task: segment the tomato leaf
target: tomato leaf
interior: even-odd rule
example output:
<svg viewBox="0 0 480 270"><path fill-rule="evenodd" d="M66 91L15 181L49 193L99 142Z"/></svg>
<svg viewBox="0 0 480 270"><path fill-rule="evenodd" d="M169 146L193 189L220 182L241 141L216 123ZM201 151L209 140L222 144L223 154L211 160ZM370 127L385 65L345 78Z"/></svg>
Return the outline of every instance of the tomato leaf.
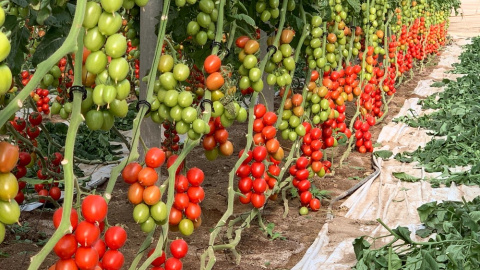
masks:
<svg viewBox="0 0 480 270"><path fill-rule="evenodd" d="M392 172L393 176L400 180L410 182L415 182L420 180L421 178L416 177L408 174L404 172Z"/></svg>
<svg viewBox="0 0 480 270"><path fill-rule="evenodd" d="M32 64L37 65L46 59L50 56L62 45L66 38L65 33L60 29L55 27L51 27L47 32L41 42L38 46L32 58Z"/></svg>
<svg viewBox="0 0 480 270"><path fill-rule="evenodd" d="M11 15L7 15L5 21L4 26L7 31L11 31L10 40L11 46L11 50L6 60L13 74L17 74L20 73L22 66L24 62L24 58L28 51L26 47L27 46L30 33L26 27L18 23L16 17Z"/></svg>
<svg viewBox="0 0 480 270"><path fill-rule="evenodd" d="M347 1L352 8L354 9L355 13L356 13L360 12L361 8L361 5L359 0L347 0Z"/></svg>
<svg viewBox="0 0 480 270"><path fill-rule="evenodd" d="M373 152L373 153L375 156L383 159L386 160L392 157L393 156L393 152L392 151L384 150L381 150L377 151Z"/></svg>
<svg viewBox="0 0 480 270"><path fill-rule="evenodd" d="M256 27L256 24L254 19L248 15L244 14L228 14L227 16L227 20L232 21L237 20L246 22L248 24L253 27Z"/></svg>

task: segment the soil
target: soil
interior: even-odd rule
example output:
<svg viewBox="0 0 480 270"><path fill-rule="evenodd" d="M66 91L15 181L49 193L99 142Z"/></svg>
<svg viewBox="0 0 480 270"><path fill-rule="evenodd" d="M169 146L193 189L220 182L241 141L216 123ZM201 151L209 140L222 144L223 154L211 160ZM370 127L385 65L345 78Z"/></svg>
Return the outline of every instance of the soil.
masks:
<svg viewBox="0 0 480 270"><path fill-rule="evenodd" d="M235 259L230 251L217 251L215 269L291 269L302 257L305 252L315 239L322 226L326 221L326 211L329 199L322 200L322 209L317 212L311 212L305 216L300 216L298 212L300 205L298 197L289 200L287 217L283 218L284 206L280 195L277 201L270 201L260 212L265 224L274 223L275 240L268 237L259 229L258 221L254 220L249 228L244 229L236 250L241 256L240 265L235 264ZM200 269L200 256L208 245L210 233L227 208L227 199L228 175L237 159L238 151L246 142L246 124L237 124L229 128L230 137L236 149L231 157L219 159L213 162L207 161L201 148L197 147L187 158L188 167L197 166L205 172L206 177L203 186L207 198L201 203L202 211L202 224L191 237L184 237L189 245L189 253L182 261L185 269ZM52 221L53 209L46 208L22 213L21 224L29 226L21 228L17 226L11 227L0 250L0 262L2 269L17 270L27 269L31 257L39 251L42 244L54 231ZM346 147L342 145L335 150L334 173L323 178L314 178L314 184L319 190L329 190L330 199L345 191L373 172L371 157L371 153L363 154L354 151L344 162L342 168L338 167L338 162ZM108 224L121 224L126 228L128 235L128 242L121 250L125 256L125 269L127 269L145 238L145 235L131 217L133 207L126 199L128 187L120 178L117 184L109 207ZM421 72L415 71L416 76L411 80L402 84L389 106L389 111L383 122L371 128L372 140L376 140L383 126L390 122L404 104L405 99L416 97L412 93L419 80L423 79L437 66L435 61ZM341 232L350 230L352 225L341 221L341 217L331 224L339 234L334 237L341 242ZM233 217L237 217L242 213L251 210L251 206L242 205L236 198ZM58 258L51 252L40 269L47 269ZM216 245L228 242L223 228L217 239ZM333 207L335 214L341 216L342 210L337 208L343 200ZM177 231L169 234L170 240L182 236ZM101 192L106 186L100 186L97 192ZM330 150L327 155L331 156Z"/></svg>

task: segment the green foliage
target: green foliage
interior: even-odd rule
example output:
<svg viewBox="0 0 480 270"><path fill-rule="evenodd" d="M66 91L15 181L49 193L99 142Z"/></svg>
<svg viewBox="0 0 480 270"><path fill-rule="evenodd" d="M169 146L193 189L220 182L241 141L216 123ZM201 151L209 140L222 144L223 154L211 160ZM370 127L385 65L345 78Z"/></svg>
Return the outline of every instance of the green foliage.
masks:
<svg viewBox="0 0 480 270"><path fill-rule="evenodd" d="M434 186L445 184L449 186L452 182L469 185L480 184L480 163L479 159L480 153L480 134L478 130L478 119L480 119L480 97L479 93L480 85L480 80L478 76L480 72L480 66L473 63L480 63L480 54L472 55L480 49L480 38L475 38L472 45L467 45L466 51L460 56L461 63L457 64L454 72L469 73L456 81L444 80L433 85L438 87L446 85L445 91L431 96L420 102L423 109L435 109L435 112L420 117L412 116L407 116L396 119L394 121L407 123L411 127L420 127L428 130L428 134L435 137L423 147L411 152L400 153L394 157L398 160L404 162L418 162L424 167L426 172L440 172L441 176L430 180ZM470 171L458 173L451 172L453 168L458 166L473 166ZM413 181L419 180L405 175L395 176L401 180Z"/></svg>
<svg viewBox="0 0 480 270"><path fill-rule="evenodd" d="M355 254L358 261L353 269L408 269L412 270L435 269L480 269L480 236L479 232L480 220L480 197L476 197L472 202L458 202L448 201L441 203L433 202L422 205L417 210L421 221L425 227L415 233L422 238L433 237L426 242L415 242L410 237L411 232L405 227L399 227L395 229L390 229L383 224L395 239L380 249L370 250L371 245L364 236L356 239L353 243Z"/></svg>

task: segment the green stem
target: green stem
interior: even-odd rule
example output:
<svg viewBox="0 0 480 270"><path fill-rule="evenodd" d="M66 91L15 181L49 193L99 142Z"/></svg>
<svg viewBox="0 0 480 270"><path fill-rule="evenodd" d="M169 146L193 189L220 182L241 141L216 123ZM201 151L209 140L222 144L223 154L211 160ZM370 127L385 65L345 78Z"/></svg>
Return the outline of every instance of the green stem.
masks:
<svg viewBox="0 0 480 270"><path fill-rule="evenodd" d="M41 81L43 78L60 59L66 55L77 50L78 46L77 38L81 32L85 11L86 4L87 0L78 0L76 7L75 14L70 31L65 41L59 49L48 58L37 66L35 73L23 90L19 92L17 96L1 111L0 118L0 127L3 126L14 113L23 106L23 102ZM81 77L81 70L80 75Z"/></svg>
<svg viewBox="0 0 480 270"><path fill-rule="evenodd" d="M38 269L42 263L58 241L67 233L72 233L72 227L70 221L70 215L72 210L73 196L75 177L73 170L74 164L74 160L73 156L76 136L79 126L83 121L83 117L81 113L82 93L78 92L73 93L72 115L66 138L64 158L61 163L63 165L65 184L63 208L61 223L53 235L38 254L31 258L31 263L28 270ZM76 43L77 41L76 63L75 70L74 85L81 85L81 68L83 56L83 31L79 31L83 29L79 23L79 29ZM80 22L83 21L84 12L86 4L84 0L78 0L76 13L77 12L74 21L78 23L78 18L80 18ZM76 26L75 22L72 26Z"/></svg>

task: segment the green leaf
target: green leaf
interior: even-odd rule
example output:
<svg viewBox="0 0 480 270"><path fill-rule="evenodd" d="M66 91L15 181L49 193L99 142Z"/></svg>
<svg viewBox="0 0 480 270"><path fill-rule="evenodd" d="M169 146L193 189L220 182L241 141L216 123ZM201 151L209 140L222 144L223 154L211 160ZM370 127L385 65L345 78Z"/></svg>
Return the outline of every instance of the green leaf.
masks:
<svg viewBox="0 0 480 270"><path fill-rule="evenodd" d="M435 202L432 202L424 204L417 208L417 211L419 215L420 219L421 222L425 222L432 212L435 211L437 204L437 202L433 201Z"/></svg>
<svg viewBox="0 0 480 270"><path fill-rule="evenodd" d="M370 243L364 239L364 236L361 237L357 238L356 238L353 243L355 255L356 255L356 259L358 260L363 256L364 252L364 250L368 250L370 247Z"/></svg>
<svg viewBox="0 0 480 270"><path fill-rule="evenodd" d="M7 31L11 31L10 40L11 46L11 50L6 60L13 74L19 74L22 68L24 61L25 56L28 52L26 46L27 46L30 34L29 30L24 26L19 26L22 25L18 23L16 17L11 15L7 15L5 21L4 26Z"/></svg>
<svg viewBox="0 0 480 270"><path fill-rule="evenodd" d="M469 215L471 219L475 222L476 222L480 221L480 211L472 211L474 212L470 212Z"/></svg>
<svg viewBox="0 0 480 270"><path fill-rule="evenodd" d="M360 0L347 0L347 1L352 8L354 9L355 13L356 13L360 12L361 8Z"/></svg>
<svg viewBox="0 0 480 270"><path fill-rule="evenodd" d="M421 251L421 252L423 259L422 264L420 268L422 270L438 270L439 268L437 263L433 258L431 255L431 254L424 250Z"/></svg>
<svg viewBox="0 0 480 270"><path fill-rule="evenodd" d="M28 6L28 2L25 0L11 0L9 1L21 7L26 7Z"/></svg>
<svg viewBox="0 0 480 270"><path fill-rule="evenodd" d="M417 235L422 238L425 238L429 236L433 233L433 230L431 229L421 229L416 231L416 235Z"/></svg>
<svg viewBox="0 0 480 270"><path fill-rule="evenodd" d="M393 176L402 181L411 182L416 182L422 179L408 174L404 172L392 172Z"/></svg>
<svg viewBox="0 0 480 270"><path fill-rule="evenodd" d="M441 82L435 82L430 86L433 87L438 87L436 88L441 87L445 86L445 83Z"/></svg>
<svg viewBox="0 0 480 270"><path fill-rule="evenodd" d="M411 232L410 231L407 227L396 227L398 228L391 230L394 232L404 241L409 244L413 243L412 239L410 237Z"/></svg>
<svg viewBox="0 0 480 270"><path fill-rule="evenodd" d="M376 151L372 153L377 157L379 157L385 160L386 160L392 157L393 153L392 151L384 150L378 150L380 151Z"/></svg>
<svg viewBox="0 0 480 270"><path fill-rule="evenodd" d="M43 8L38 12L36 20L39 25L43 25L46 20L50 15L50 11L47 7Z"/></svg>
<svg viewBox="0 0 480 270"><path fill-rule="evenodd" d="M254 19L248 15L244 14L230 14L226 16L231 18L228 19L238 20L246 22L248 24L253 27L256 27L256 24Z"/></svg>
<svg viewBox="0 0 480 270"><path fill-rule="evenodd" d="M41 42L38 46L32 58L32 64L36 66L43 61L53 54L64 42L66 38L63 31L58 28L52 27L47 32Z"/></svg>

